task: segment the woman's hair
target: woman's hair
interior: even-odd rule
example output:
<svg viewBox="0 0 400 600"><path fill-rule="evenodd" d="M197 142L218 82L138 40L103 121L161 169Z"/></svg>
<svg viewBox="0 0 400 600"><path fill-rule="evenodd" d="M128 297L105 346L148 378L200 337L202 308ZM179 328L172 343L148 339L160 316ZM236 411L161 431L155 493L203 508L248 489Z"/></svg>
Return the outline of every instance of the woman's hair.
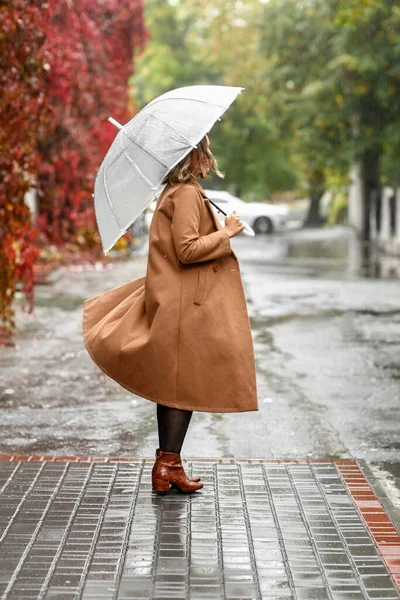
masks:
<svg viewBox="0 0 400 600"><path fill-rule="evenodd" d="M201 163L202 154L206 155L210 164L210 170L214 171L219 177L223 178L224 174L219 171L217 161L211 151L212 150L207 149L207 134L198 144L195 150L197 153L200 166L200 173L196 176L193 174L191 164L191 155L192 151L190 152L174 167L170 171L165 177L162 184L174 185L178 183L189 182L194 181L198 177L202 179L210 178L206 168Z"/></svg>

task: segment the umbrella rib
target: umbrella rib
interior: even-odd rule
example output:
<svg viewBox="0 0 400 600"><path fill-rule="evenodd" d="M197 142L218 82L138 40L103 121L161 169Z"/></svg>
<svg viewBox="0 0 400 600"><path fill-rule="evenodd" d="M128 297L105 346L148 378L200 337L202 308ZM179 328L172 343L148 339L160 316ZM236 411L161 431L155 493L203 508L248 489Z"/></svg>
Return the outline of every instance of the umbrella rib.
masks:
<svg viewBox="0 0 400 600"><path fill-rule="evenodd" d="M181 139L185 140L193 149L197 148L197 145L193 145L193 143L185 136L178 131L174 130L172 126L161 119L158 116L154 115L152 116L159 121L161 123L174 131L174 133L178 134L179 135Z"/></svg>
<svg viewBox="0 0 400 600"><path fill-rule="evenodd" d="M124 134L128 139L142 150L152 158L158 162L159 162L159 164L165 168L169 168L167 166L162 163L159 159L150 152L143 147L138 144L135 140L128 135L124 129L121 129L120 132L124 133ZM111 166L119 159L118 155L113 158L113 159L109 166Z"/></svg>
<svg viewBox="0 0 400 600"><path fill-rule="evenodd" d="M137 146L152 158L165 168L169 168L165 164L161 162L158 158L142 146L139 145L139 143L129 136L127 132L123 129L122 128L122 133L133 143ZM114 159L117 160L117 159L118 158Z"/></svg>
<svg viewBox="0 0 400 600"><path fill-rule="evenodd" d="M164 101L173 100L179 100L190 101L208 104L209 105L222 108L226 110L227 110L227 107L217 104L214 102L210 102L205 100L201 100L196 98L190 99L192 98L186 98L172 97L170 98L161 98L153 100L152 102L145 107L144 107L143 111L157 103Z"/></svg>
<svg viewBox="0 0 400 600"><path fill-rule="evenodd" d="M138 144L134 139L129 136L125 130L125 125L121 130L128 139L146 153L158 162L165 168L168 169L169 167L163 163L155 156L150 152L143 147ZM172 126L161 119L155 115L151 115L161 123L176 133L180 138L184 140L193 148L197 148L197 145L193 145L193 143L188 138L178 131L174 130ZM228 109L224 106L202 100L195 99L194 101L222 108L224 112ZM158 100L154 100L151 104L146 106L138 114L146 112L146 109L163 100L162 99ZM172 98L169 100L189 100L186 98ZM112 165L119 157L115 157L111 164Z"/></svg>
<svg viewBox="0 0 400 600"><path fill-rule="evenodd" d="M123 128L121 131L130 141L159 163L163 167L169 170L170 168L162 162L155 156L147 150L131 137L129 136ZM172 126L157 117L154 117L161 123L173 130L180 138L186 141L192 148L198 147L192 143L189 139L179 132L175 131ZM154 188L154 184L150 182L147 179L134 162L132 163L135 167L140 175ZM124 151L124 154L129 161L132 161L127 155L123 146L121 140L120 141L121 146ZM118 156L115 156L109 166L111 166L118 160Z"/></svg>
<svg viewBox="0 0 400 600"><path fill-rule="evenodd" d="M147 178L135 162L130 158L125 149L122 143L122 139L120 136L120 145L124 153L125 157L138 173L141 178L149 185L150 189L158 189L159 186L157 186Z"/></svg>
<svg viewBox="0 0 400 600"><path fill-rule="evenodd" d="M179 132L173 129L173 127L155 115L152 115L154 119L158 120L162 124L171 129L191 146L193 148L198 147L192 143L188 138ZM124 129L122 131L129 140L141 149L143 150L150 156L156 160L165 168L169 169L169 167L160 161L158 158L141 146L133 139L128 135Z"/></svg>
<svg viewBox="0 0 400 600"><path fill-rule="evenodd" d="M105 175L108 162L107 159L107 155L106 157L106 161L104 165L103 172L103 182L107 200L112 213L117 224L121 232L123 232L124 231L121 226L119 219L112 202L111 200L111 196L110 196L106 179L106 175Z"/></svg>

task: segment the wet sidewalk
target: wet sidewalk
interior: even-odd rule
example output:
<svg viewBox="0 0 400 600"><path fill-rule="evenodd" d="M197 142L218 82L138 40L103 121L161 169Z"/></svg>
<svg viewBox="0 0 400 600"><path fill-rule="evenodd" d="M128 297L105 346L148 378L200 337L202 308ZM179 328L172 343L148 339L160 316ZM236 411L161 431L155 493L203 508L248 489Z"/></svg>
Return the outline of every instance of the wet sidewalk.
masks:
<svg viewBox="0 0 400 600"><path fill-rule="evenodd" d="M13 600L44 599L70 600L75 599L109 600L158 599L190 600L211 599L323 600L400 599L400 538L384 497L376 496L359 462L351 459L332 461L289 461L212 459L186 459L185 468L191 474L200 474L205 485L201 491L189 496L173 492L160 496L151 491L151 471L153 459L118 459L54 457L0 457L0 598Z"/></svg>

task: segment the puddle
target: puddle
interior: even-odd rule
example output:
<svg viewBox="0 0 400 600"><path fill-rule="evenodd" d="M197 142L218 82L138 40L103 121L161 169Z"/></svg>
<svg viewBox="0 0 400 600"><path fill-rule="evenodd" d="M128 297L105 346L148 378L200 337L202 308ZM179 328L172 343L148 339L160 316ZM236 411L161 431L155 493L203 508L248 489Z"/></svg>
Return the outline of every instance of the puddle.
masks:
<svg viewBox="0 0 400 600"><path fill-rule="evenodd" d="M267 264L271 266L291 268L298 272L303 271L303 275L316 277L335 274L341 277L346 276L367 278L400 279L400 260L398 256L392 256L383 253L373 244L361 242L351 229L343 227L323 229L302 229L274 234L270 236L258 236L249 240L239 240L233 244L238 244L239 258L255 264Z"/></svg>
<svg viewBox="0 0 400 600"><path fill-rule="evenodd" d="M58 308L65 311L72 311L76 309L83 304L86 298L85 297L65 294L61 294L48 297L40 296L36 296L34 305L37 307L43 307Z"/></svg>
<svg viewBox="0 0 400 600"><path fill-rule="evenodd" d="M396 509L400 512L400 463L397 461L380 461L378 462L370 462L369 465L377 479L388 496ZM400 513L398 513L398 525L400 525Z"/></svg>
<svg viewBox="0 0 400 600"><path fill-rule="evenodd" d="M364 277L371 278L394 279L400 279L400 262L399 257L389 255L379 252L377 248L369 244L364 245L359 242L359 260L360 264L359 268L360 274Z"/></svg>
<svg viewBox="0 0 400 600"><path fill-rule="evenodd" d="M349 253L349 239L327 240L297 240L293 239L288 241L287 252L287 258L312 259L330 259L342 261L347 261Z"/></svg>
<svg viewBox="0 0 400 600"><path fill-rule="evenodd" d="M252 330L257 331L261 331L262 335L268 336L262 340L267 343L272 341L272 334L268 334L265 330L266 327L282 324L295 320L320 320L323 318L333 318L347 313L347 311L336 309L330 309L317 312L307 313L287 313L278 315L250 317L250 322Z"/></svg>
<svg viewBox="0 0 400 600"><path fill-rule="evenodd" d="M400 279L400 260L396 257L381 253L374 245L362 243L354 237L347 237L327 239L298 239L294 238L288 240L286 259L299 259L300 264L311 264L322 269L326 268L331 263L338 272L344 270L351 274L365 278Z"/></svg>

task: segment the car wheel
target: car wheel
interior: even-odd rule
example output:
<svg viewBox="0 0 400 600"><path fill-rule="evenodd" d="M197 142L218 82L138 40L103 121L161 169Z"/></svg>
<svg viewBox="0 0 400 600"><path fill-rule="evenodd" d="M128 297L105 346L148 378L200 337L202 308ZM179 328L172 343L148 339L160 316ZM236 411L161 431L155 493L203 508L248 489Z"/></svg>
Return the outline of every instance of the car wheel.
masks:
<svg viewBox="0 0 400 600"><path fill-rule="evenodd" d="M255 221L253 227L254 231L258 234L271 234L273 231L273 224L271 220L267 217L258 217Z"/></svg>

